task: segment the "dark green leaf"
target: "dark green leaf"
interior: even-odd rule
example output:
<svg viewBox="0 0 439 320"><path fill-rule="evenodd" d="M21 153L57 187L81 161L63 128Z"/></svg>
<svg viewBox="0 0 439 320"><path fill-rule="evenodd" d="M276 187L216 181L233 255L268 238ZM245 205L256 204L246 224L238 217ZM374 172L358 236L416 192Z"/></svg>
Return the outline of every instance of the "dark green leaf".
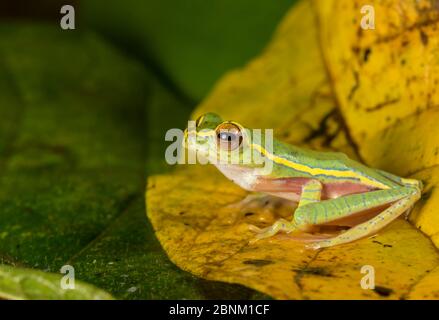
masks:
<svg viewBox="0 0 439 320"><path fill-rule="evenodd" d="M66 264L74 266L76 279L91 283L111 293L117 298L231 298L258 297L257 293L242 287L208 282L196 278L180 270L169 261L156 239L146 217L144 203L146 171L156 171L163 167L164 133L167 128L183 125L190 108L167 92L143 66L132 59L126 58L93 34L79 31L63 31L59 28L41 25L19 26L0 26L0 179L0 263L22 268L5 275L2 296L35 298L40 297L38 285L34 280L26 281L26 290L18 295L13 278L17 273L32 278L34 274L20 269L25 267L56 273ZM70 298L83 296L52 290L49 298ZM47 276L37 273L37 278Z"/></svg>
<svg viewBox="0 0 439 320"><path fill-rule="evenodd" d="M88 284L77 281L71 283L75 285L70 289L63 289L60 284L63 276L55 274L29 269L17 268L4 265L0 267L0 297L7 299L64 299L69 300L80 299L95 300L112 299L111 295Z"/></svg>

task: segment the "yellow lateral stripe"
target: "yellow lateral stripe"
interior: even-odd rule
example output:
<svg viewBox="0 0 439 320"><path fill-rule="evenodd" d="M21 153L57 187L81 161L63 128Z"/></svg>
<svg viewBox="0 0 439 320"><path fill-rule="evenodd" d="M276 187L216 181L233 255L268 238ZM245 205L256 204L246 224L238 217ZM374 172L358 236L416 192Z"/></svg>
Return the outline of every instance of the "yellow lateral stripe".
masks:
<svg viewBox="0 0 439 320"><path fill-rule="evenodd" d="M336 177L345 178L357 178L361 182L367 185L375 187L382 189L390 189L387 185L370 179L354 172L350 171L332 170L316 168L309 167L305 165L296 163L288 160L284 158L273 155L261 146L256 144L251 144L250 147L257 150L271 160L279 164L281 164L296 170L299 171L308 173L312 175L317 175L321 174L326 175L331 175ZM216 134L214 130L213 132L204 132L203 134L196 132L197 135L203 137L211 136ZM331 173L327 174L329 170Z"/></svg>
<svg viewBox="0 0 439 320"><path fill-rule="evenodd" d="M281 164L299 171L308 173L312 175L320 175L318 174L328 175L328 170L332 176L346 178L358 178L362 182L368 185L373 186L379 188L388 189L389 187L383 184L363 176L351 171L332 170L316 168L309 167L305 165L296 163L288 160L284 158L276 156L270 153L260 145L251 144L251 148L253 148L257 150L271 160L277 163Z"/></svg>

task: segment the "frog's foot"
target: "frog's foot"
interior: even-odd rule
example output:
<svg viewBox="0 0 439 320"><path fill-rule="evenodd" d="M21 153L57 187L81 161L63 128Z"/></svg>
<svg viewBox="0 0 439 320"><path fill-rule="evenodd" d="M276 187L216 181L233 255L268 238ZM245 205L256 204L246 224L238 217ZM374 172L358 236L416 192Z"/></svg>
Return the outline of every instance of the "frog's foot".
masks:
<svg viewBox="0 0 439 320"><path fill-rule="evenodd" d="M249 229L254 232L257 233L255 238L251 240L250 241L250 245L251 244L261 239L271 237L282 231L282 232L289 233L293 231L297 230L297 228L293 222L288 221L284 219L278 219L272 226L264 228L259 228L253 225L249 225Z"/></svg>
<svg viewBox="0 0 439 320"><path fill-rule="evenodd" d="M412 211L414 207L414 205L412 206L407 210L403 213L403 216L405 220L408 220Z"/></svg>
<svg viewBox="0 0 439 320"><path fill-rule="evenodd" d="M331 241L329 240L320 240L322 241L317 241L306 245L305 247L308 249L318 250L319 249L328 247L332 246Z"/></svg>

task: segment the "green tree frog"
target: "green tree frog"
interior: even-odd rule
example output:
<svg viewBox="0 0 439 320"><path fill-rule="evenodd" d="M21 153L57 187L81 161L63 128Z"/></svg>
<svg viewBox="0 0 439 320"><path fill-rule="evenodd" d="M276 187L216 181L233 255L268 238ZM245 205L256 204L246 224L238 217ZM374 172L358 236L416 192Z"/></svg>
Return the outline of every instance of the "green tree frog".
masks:
<svg viewBox="0 0 439 320"><path fill-rule="evenodd" d="M347 157L345 154L337 152L320 152L301 148L273 139L271 148L266 148L267 137L264 132L259 139L255 139L254 131L234 121L223 121L220 116L209 112L199 117L192 128L186 129L184 143L187 148L210 160L225 176L246 190L278 197L297 202L298 205L291 220L279 219L272 226L262 229L252 226L256 239L271 237L279 232L306 231L317 225L346 225L344 221L350 220L355 222L349 229L333 237L314 242L309 246L315 249L347 243L374 234L402 214L408 212L421 195L422 181L403 178L384 171L368 167ZM261 164L248 158L247 154L257 155L272 166L270 171L262 173ZM226 158L232 152L239 155L238 160L233 162L218 161L218 154L226 154Z"/></svg>

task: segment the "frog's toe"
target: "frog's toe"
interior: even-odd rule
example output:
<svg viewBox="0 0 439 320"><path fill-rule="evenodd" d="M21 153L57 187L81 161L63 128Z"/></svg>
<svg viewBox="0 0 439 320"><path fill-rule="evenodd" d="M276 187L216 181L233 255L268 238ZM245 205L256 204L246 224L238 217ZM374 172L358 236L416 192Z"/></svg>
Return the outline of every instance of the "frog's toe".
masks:
<svg viewBox="0 0 439 320"><path fill-rule="evenodd" d="M270 227L268 228L260 229L253 239L252 237L252 239L249 242L249 244L252 244L258 241L259 240L266 238L268 238L275 235L278 232L274 232ZM266 229L268 230L265 230Z"/></svg>
<svg viewBox="0 0 439 320"><path fill-rule="evenodd" d="M305 247L308 249L318 250L319 249L329 247L333 245L331 242L331 240L320 240L322 241L317 241L306 245Z"/></svg>
<svg viewBox="0 0 439 320"><path fill-rule="evenodd" d="M265 230L269 228L260 228L254 225L248 225L248 229L253 232L256 233L263 233L264 231Z"/></svg>
<svg viewBox="0 0 439 320"><path fill-rule="evenodd" d="M257 241L258 240L274 236L275 235L279 232L281 231L289 233L293 231L297 228L292 223L284 219L278 219L272 226L264 228L259 228L253 225L249 225L249 229L254 232L257 233L254 240L250 242L253 243Z"/></svg>
<svg viewBox="0 0 439 320"><path fill-rule="evenodd" d="M320 244L318 243L312 243L314 244L309 244L305 246L307 250L308 249L317 250L321 248Z"/></svg>

